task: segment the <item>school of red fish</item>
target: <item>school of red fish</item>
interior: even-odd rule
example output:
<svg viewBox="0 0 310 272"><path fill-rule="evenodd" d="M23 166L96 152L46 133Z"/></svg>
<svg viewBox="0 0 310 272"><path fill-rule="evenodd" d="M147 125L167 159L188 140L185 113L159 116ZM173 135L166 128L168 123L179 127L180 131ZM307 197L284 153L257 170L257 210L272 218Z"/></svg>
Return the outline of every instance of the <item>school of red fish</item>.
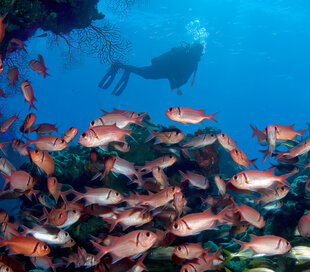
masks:
<svg viewBox="0 0 310 272"><path fill-rule="evenodd" d="M173 153L163 156L139 166L123 159L121 154L131 149L126 139L132 138L131 125L147 126L142 122L147 113L140 114L129 110L120 110L114 109L89 123L89 128L78 136L78 144L89 148L91 161L99 163L100 167L93 179L103 179L111 173L126 176L131 183L135 183L147 193L136 192L125 195L111 188L104 186L97 188L93 187L90 179L83 193L72 189L64 190L63 185L54 177L55 165L50 152L57 152L65 149L78 133L78 128L72 127L61 136L50 135L58 130L54 124L43 123L35 125L37 115L31 112L26 116L20 130L22 138L0 143L0 147L4 155L0 160L0 169L5 181L0 195L4 198L16 198L25 196L32 200L37 196L38 192L35 188L38 178L15 168L6 156L5 146L9 145L21 156L28 156L46 178L46 186L50 195L55 201L55 206L50 207L43 197L37 197L42 206L42 218L29 214L38 223L30 228L22 225L20 221L13 222L5 210L0 210L1 233L0 246L9 248L8 253L0 257L0 271L20 271L21 264L15 259L14 254L28 256L35 267L45 269L52 268L55 272L58 267L74 263L76 267L94 267L95 272L110 271L143 271L147 269L143 263L144 258L153 248L174 246L171 256L181 272L202 271L219 268L225 262L220 245L217 249L203 248L201 243L176 243L174 238L195 236L204 231L217 229L222 225L230 225L235 235L244 232L250 227L264 228L265 221L259 210L240 202L238 195L257 193L261 196L255 199L257 204L262 203L266 204L283 199L289 192L291 185L286 179L297 172L276 176L273 168L266 171L258 170L255 164L255 159L250 159L226 133L197 135L186 141L184 133L175 127L156 132L150 130L151 135L146 141L156 138L158 144L174 147L183 152L193 149L200 149L218 142L230 155L233 161L244 169L225 181L219 172L215 177L206 177L194 172L178 170L180 180L179 184L172 186L165 170L175 164L179 158ZM285 152L276 151L276 145L289 140L296 141L296 135L302 136L305 130L296 131L292 126L274 124L268 126L262 131L251 125L260 145L265 146L263 162L276 152L278 161L289 162L310 151L310 139L303 140ZM93 250L89 253L72 239L67 229L78 222L84 213L103 218L103 237L89 237ZM291 248L290 243L284 238L271 235L265 236L251 236L251 241L247 242L235 240L243 248L251 248L254 255L267 256L287 253ZM185 107L173 107L166 110L166 116L173 121L185 124L199 124L206 119L214 121L214 114L206 115L204 111ZM217 188L218 195L209 195L202 203L210 207L195 214L186 206L187 200L183 195L184 183L203 191L211 187ZM29 104L29 109L36 109L34 91L29 80L22 80L20 87L25 99ZM51 247L73 247L77 251L61 260L55 260L51 254ZM40 54L37 60L30 60L30 68L44 76L49 75L43 58ZM302 237L310 234L310 215L306 214L300 219L297 229ZM99 162L95 148L106 150L109 145L118 150L118 155L110 155ZM14 115L3 122L0 127L0 133L5 134L19 117ZM8 78L12 86L18 80L18 68L13 66L8 69ZM163 229L151 229L148 224L156 219L163 223ZM24 136L36 132L39 136L34 140ZM18 40L11 41L20 46L22 50L26 50ZM3 18L0 18L0 42L2 37L1 24ZM0 89L0 96L5 99L5 92ZM68 200L69 195L75 195L74 199ZM252 166L257 170L246 170ZM0 69L4 69L1 61Z"/></svg>

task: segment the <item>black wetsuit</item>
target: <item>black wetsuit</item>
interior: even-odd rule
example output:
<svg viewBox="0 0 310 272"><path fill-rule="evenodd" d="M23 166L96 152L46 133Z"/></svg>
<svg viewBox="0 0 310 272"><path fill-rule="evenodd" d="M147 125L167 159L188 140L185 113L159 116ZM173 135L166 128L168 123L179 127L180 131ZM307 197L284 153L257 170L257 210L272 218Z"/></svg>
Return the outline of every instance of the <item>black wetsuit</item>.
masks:
<svg viewBox="0 0 310 272"><path fill-rule="evenodd" d="M136 74L146 79L168 79L170 84L170 89L177 89L188 81L190 77L197 69L198 64L200 57L192 55L189 47L175 47L169 51L157 57L152 59L152 65L150 66L138 67L130 65L119 65L113 72L112 67L110 70L99 84L99 87L105 89L109 87L113 80L116 74L115 70L121 68L125 70L124 74L118 83L113 92L116 95L120 95L125 88L127 84L129 78L129 74L132 73Z"/></svg>

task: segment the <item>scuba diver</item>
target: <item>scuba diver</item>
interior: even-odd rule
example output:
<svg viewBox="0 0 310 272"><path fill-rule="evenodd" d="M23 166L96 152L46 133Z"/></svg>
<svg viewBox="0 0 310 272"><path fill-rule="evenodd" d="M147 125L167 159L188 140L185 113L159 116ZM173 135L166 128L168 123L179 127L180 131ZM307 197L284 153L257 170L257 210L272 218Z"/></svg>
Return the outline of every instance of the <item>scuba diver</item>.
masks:
<svg viewBox="0 0 310 272"><path fill-rule="evenodd" d="M112 83L119 69L123 69L124 73L111 94L118 96L123 92L127 85L129 79L130 73L136 74L146 79L168 79L171 90L177 89L177 95L183 95L179 88L183 85L186 84L192 74L194 73L191 87L194 83L199 61L203 53L203 46L198 43L194 43L193 45L181 46L173 48L169 51L159 56L152 59L152 65L150 66L138 67L130 65L118 64L113 64L109 70L100 82L98 86L103 89L107 89Z"/></svg>

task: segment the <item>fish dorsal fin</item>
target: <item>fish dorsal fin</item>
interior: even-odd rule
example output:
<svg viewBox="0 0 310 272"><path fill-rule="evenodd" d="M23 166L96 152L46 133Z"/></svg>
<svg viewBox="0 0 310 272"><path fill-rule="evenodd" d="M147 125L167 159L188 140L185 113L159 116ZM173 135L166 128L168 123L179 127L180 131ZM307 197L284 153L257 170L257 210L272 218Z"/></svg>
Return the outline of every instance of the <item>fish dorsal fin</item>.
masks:
<svg viewBox="0 0 310 272"><path fill-rule="evenodd" d="M110 113L102 109L99 109L105 114L110 114Z"/></svg>
<svg viewBox="0 0 310 272"><path fill-rule="evenodd" d="M296 124L293 124L289 125L289 127L294 128L292 127Z"/></svg>
<svg viewBox="0 0 310 272"><path fill-rule="evenodd" d="M252 240L256 238L257 236L253 234L249 234L249 236L250 236Z"/></svg>
<svg viewBox="0 0 310 272"><path fill-rule="evenodd" d="M273 167L269 169L265 172L268 172L273 174L273 172L275 168L276 167Z"/></svg>
<svg viewBox="0 0 310 272"><path fill-rule="evenodd" d="M40 54L38 54L38 59L40 63L44 66L45 66L45 62L42 55Z"/></svg>

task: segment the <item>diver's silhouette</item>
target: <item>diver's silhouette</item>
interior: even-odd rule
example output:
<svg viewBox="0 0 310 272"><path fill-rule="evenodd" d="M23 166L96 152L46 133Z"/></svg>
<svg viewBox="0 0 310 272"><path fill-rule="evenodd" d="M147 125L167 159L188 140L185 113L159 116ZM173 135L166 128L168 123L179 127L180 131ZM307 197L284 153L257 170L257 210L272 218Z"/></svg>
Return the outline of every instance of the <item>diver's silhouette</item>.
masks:
<svg viewBox="0 0 310 272"><path fill-rule="evenodd" d="M203 47L200 43L195 43L190 46L183 47L183 46L173 48L169 51L153 59L152 60L152 66L136 67L131 65L113 64L110 69L100 82L99 87L106 90L112 83L119 69L124 69L124 73L114 89L112 94L118 96L123 92L127 85L130 73L136 74L146 79L168 79L169 81L171 90L178 89L178 95L182 94L179 87L185 84L193 73L194 73L192 84L193 85L199 61L203 51Z"/></svg>

